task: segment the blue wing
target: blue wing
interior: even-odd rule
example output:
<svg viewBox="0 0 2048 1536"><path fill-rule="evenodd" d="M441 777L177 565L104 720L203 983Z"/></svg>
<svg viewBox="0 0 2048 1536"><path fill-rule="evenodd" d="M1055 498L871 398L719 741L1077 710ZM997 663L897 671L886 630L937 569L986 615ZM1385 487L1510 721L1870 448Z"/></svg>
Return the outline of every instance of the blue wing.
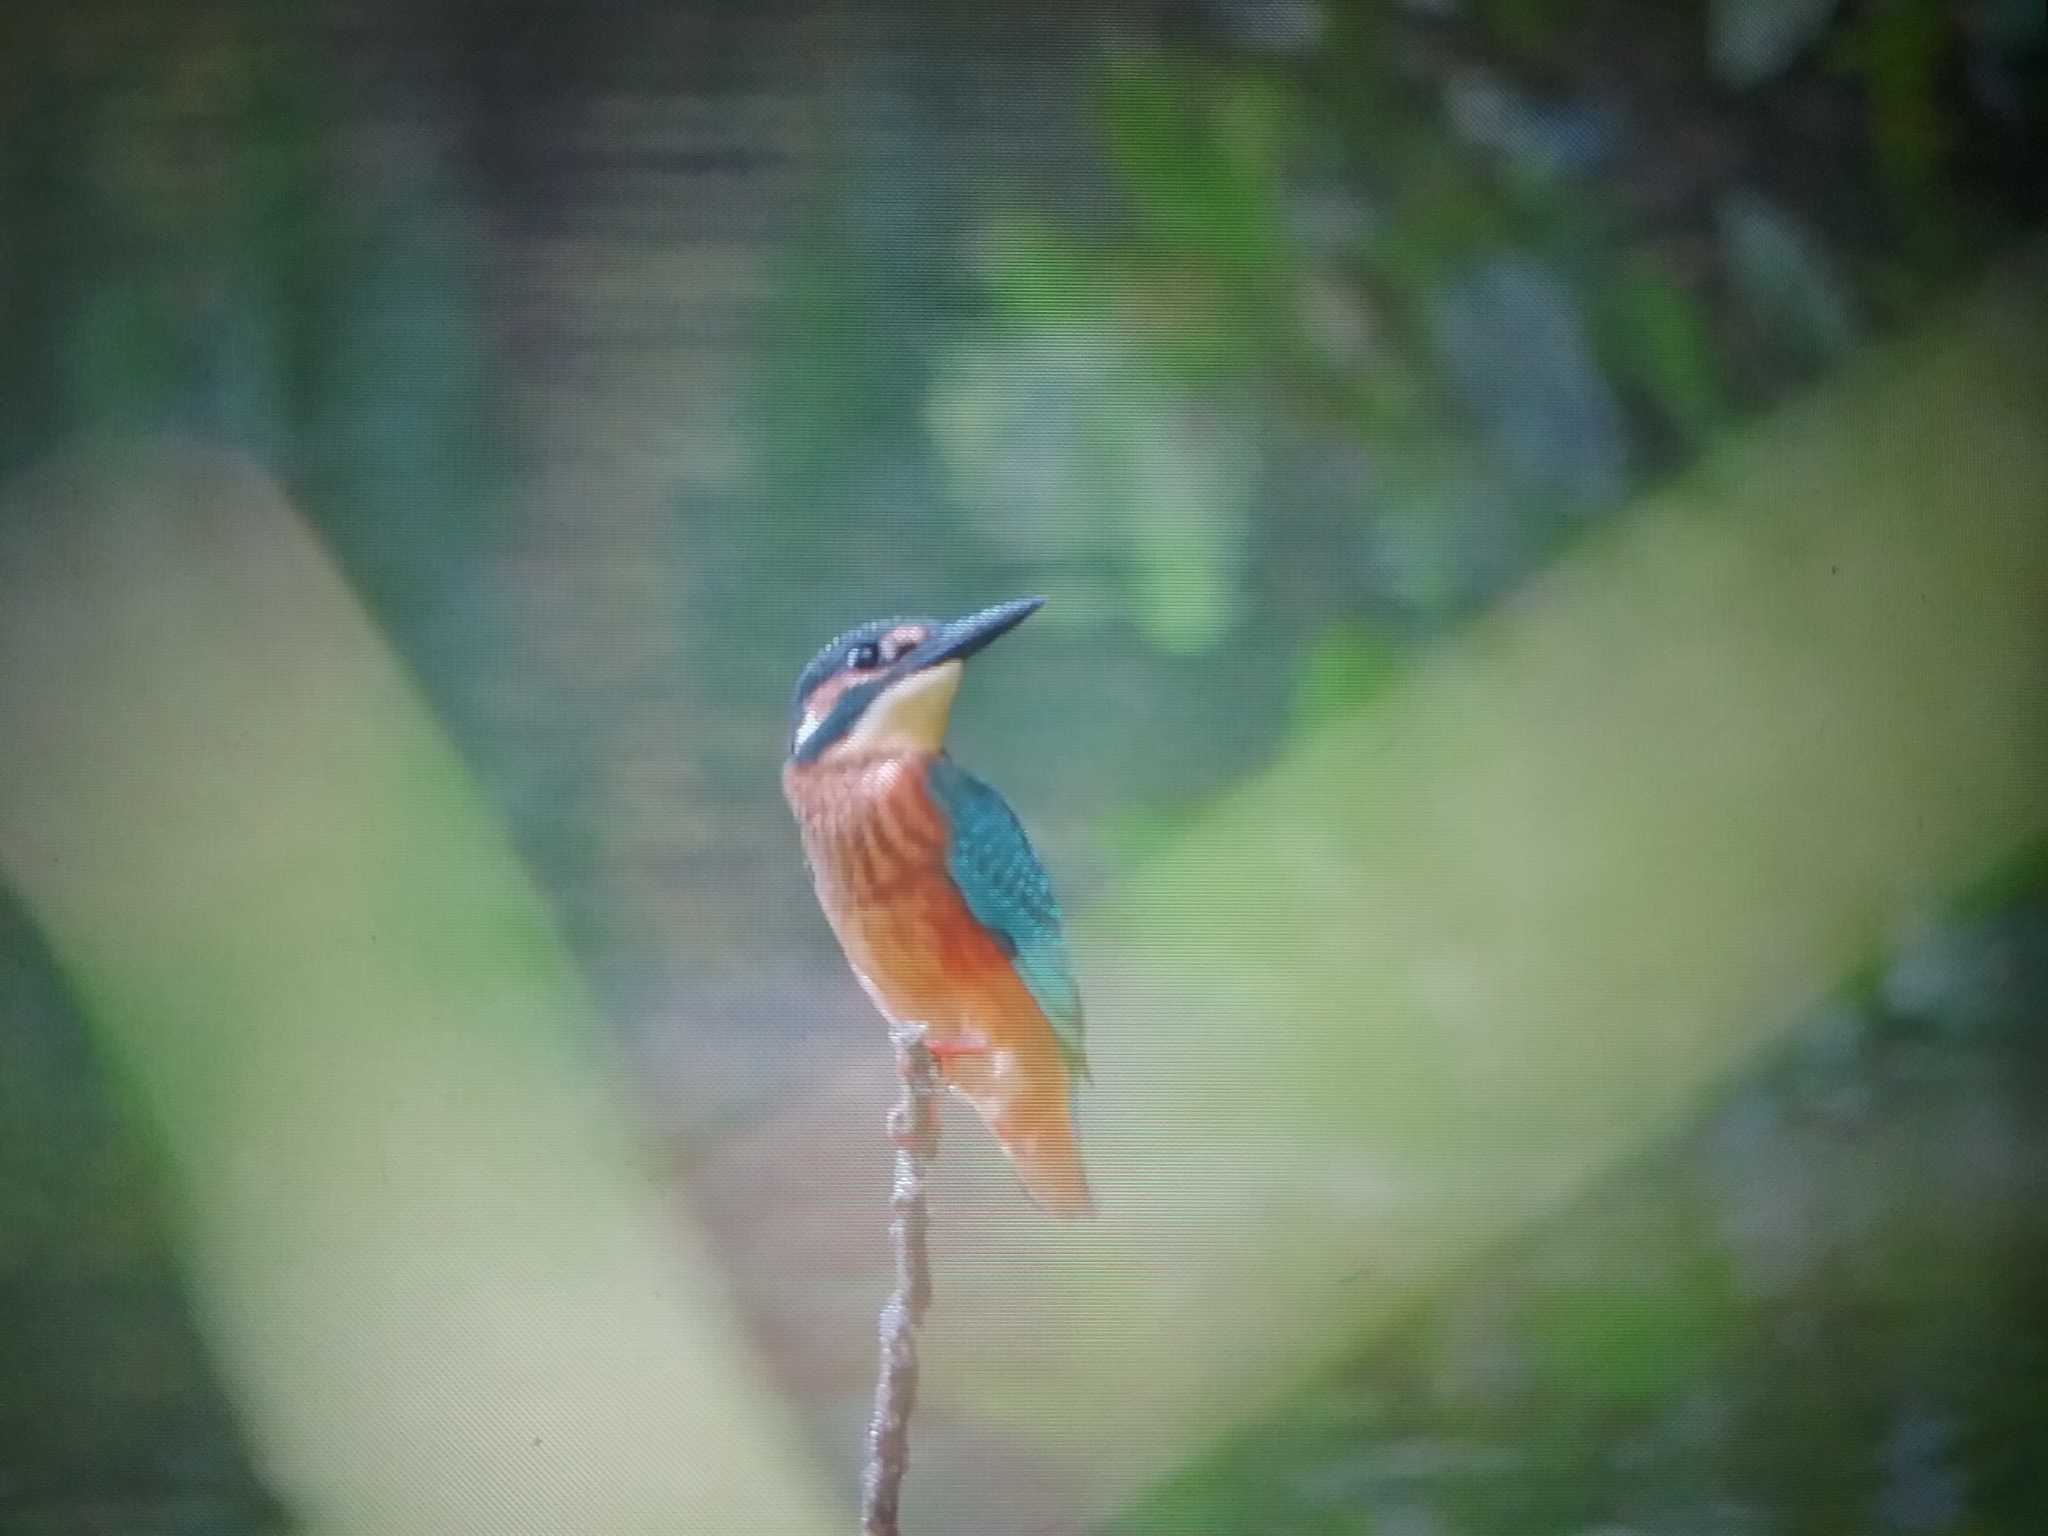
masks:
<svg viewBox="0 0 2048 1536"><path fill-rule="evenodd" d="M1060 912L1048 877L1014 812L996 791L942 755L932 761L929 788L950 819L947 870L974 917L1006 946L1019 974L1053 1026L1063 1056L1076 1079L1086 1077L1082 1008L1062 932Z"/></svg>

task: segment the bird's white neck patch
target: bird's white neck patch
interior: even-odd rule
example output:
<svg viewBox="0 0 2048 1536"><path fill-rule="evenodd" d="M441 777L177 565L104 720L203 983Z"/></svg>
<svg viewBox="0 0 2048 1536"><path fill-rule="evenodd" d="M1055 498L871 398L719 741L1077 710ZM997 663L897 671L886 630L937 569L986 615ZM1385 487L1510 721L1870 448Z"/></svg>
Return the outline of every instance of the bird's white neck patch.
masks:
<svg viewBox="0 0 2048 1536"><path fill-rule="evenodd" d="M937 751L942 745L963 667L956 659L912 673L874 698L844 739L827 749L827 756L844 750L848 755L900 751ZM807 718L799 733L799 740L817 726Z"/></svg>

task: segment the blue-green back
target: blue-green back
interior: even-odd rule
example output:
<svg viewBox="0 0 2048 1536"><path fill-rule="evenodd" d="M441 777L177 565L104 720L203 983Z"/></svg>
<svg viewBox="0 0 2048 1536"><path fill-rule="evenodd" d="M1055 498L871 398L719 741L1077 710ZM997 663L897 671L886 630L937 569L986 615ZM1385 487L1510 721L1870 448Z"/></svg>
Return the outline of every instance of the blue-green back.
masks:
<svg viewBox="0 0 2048 1536"><path fill-rule="evenodd" d="M974 917L995 935L1010 953L1018 973L1054 1027L1063 1055L1076 1078L1086 1075L1082 1008L1062 932L1060 912L1047 874L1014 813L998 792L942 755L931 764L930 790L950 819L947 870Z"/></svg>

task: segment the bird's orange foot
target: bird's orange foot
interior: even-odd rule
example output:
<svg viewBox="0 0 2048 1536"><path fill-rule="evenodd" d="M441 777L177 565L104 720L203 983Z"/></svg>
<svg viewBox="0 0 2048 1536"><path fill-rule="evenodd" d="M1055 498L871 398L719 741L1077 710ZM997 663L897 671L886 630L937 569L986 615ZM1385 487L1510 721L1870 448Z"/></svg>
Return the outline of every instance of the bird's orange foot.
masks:
<svg viewBox="0 0 2048 1536"><path fill-rule="evenodd" d="M991 1042L985 1034L974 1030L965 1030L939 1038L927 1037L924 1043L933 1056L943 1063L956 1057L984 1053L991 1049Z"/></svg>

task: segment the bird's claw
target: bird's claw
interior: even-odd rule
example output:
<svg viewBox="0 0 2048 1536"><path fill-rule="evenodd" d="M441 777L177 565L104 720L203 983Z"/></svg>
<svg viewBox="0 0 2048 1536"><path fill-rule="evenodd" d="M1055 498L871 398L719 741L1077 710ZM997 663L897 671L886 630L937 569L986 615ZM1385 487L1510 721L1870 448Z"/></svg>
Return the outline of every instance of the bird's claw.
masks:
<svg viewBox="0 0 2048 1536"><path fill-rule="evenodd" d="M914 1023L892 1024L891 1039L900 1052L921 1044L930 1055L942 1063L956 1057L985 1053L993 1047L990 1039L979 1030L963 1029L941 1036L934 1036L927 1025Z"/></svg>

